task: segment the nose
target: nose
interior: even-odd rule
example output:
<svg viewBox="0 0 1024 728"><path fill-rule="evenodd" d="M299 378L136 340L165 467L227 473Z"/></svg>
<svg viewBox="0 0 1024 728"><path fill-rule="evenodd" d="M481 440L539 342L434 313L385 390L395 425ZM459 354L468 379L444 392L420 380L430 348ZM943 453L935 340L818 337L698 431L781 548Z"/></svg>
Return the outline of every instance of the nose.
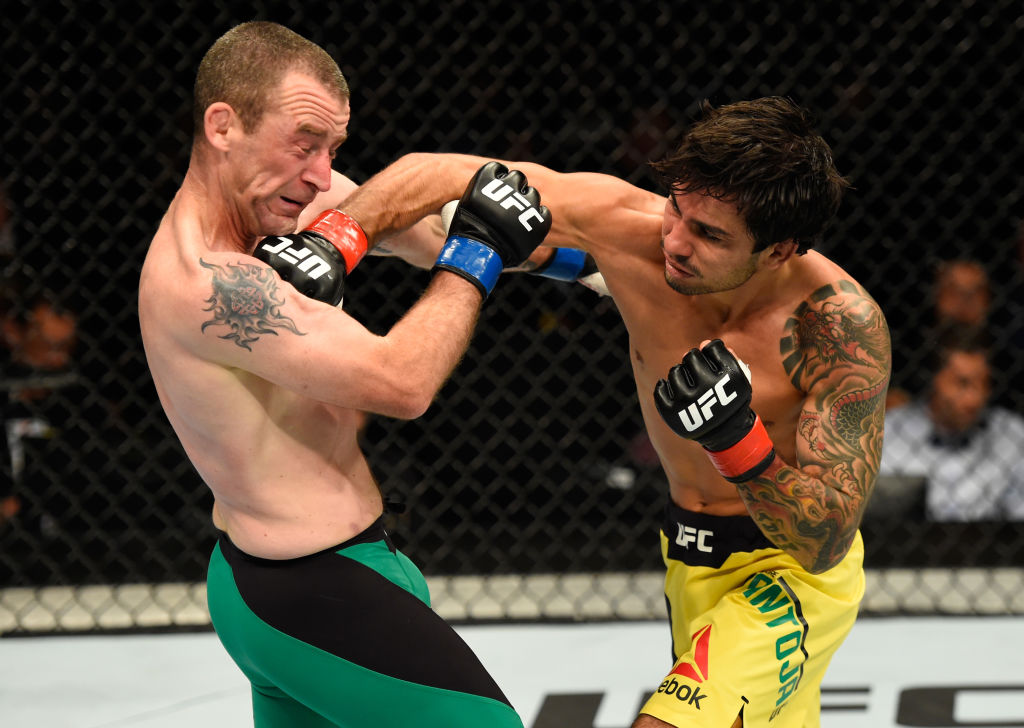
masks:
<svg viewBox="0 0 1024 728"><path fill-rule="evenodd" d="M311 157L310 161L302 177L303 181L312 184L321 192L328 190L331 184L331 176L332 168L330 155L326 150Z"/></svg>
<svg viewBox="0 0 1024 728"><path fill-rule="evenodd" d="M961 405L967 412L976 413L984 407L987 398L986 393L981 387L974 387L965 390L961 398Z"/></svg>
<svg viewBox="0 0 1024 728"><path fill-rule="evenodd" d="M964 426L968 426L979 418L981 412L987 403L988 394L984 387L976 385L961 388L955 400L955 406L958 411Z"/></svg>
<svg viewBox="0 0 1024 728"><path fill-rule="evenodd" d="M688 235L685 225L680 223L674 224L667 221L663 227L663 248L665 253L670 256L675 257L687 258L691 256L693 252L693 247Z"/></svg>

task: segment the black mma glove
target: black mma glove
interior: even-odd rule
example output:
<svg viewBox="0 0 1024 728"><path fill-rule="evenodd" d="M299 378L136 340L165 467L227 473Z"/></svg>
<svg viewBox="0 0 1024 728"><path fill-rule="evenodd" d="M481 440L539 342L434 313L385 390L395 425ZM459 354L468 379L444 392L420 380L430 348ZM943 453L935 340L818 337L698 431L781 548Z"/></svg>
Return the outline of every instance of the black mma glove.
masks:
<svg viewBox="0 0 1024 728"><path fill-rule="evenodd" d="M263 239L256 246L253 255L276 270L283 280L290 282L300 293L335 306L342 302L346 277L355 267L367 251L368 243L365 233L356 221L345 213L334 209L323 212L309 227L298 233L285 236L271 236Z"/></svg>
<svg viewBox="0 0 1024 728"><path fill-rule="evenodd" d="M701 349L691 349L680 363L670 369L667 380L659 380L654 391L655 404L664 421L680 436L697 442L703 446L722 475L733 483L748 481L764 472L775 458L774 447L760 419L750 408L752 393L748 368L731 353L720 339L715 339Z"/></svg>
<svg viewBox="0 0 1024 728"><path fill-rule="evenodd" d="M504 267L513 267L524 261L543 240L551 226L551 215L547 208L540 205L540 194L527 184L526 177L519 171L510 171L503 164L491 161L482 166L470 181L454 213L448 231L448 238L437 259L434 268L453 272L473 282L486 299Z"/></svg>

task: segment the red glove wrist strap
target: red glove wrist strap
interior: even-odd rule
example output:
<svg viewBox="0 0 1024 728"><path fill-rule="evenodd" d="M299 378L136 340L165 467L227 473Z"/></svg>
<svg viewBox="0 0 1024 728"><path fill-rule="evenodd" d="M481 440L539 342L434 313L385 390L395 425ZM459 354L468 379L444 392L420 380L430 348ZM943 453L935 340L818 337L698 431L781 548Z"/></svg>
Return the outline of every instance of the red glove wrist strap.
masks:
<svg viewBox="0 0 1024 728"><path fill-rule="evenodd" d="M350 273L365 255L369 246L365 233L357 221L347 214L335 209L329 209L322 213L306 230L317 232L331 242L344 258L346 265L346 272Z"/></svg>
<svg viewBox="0 0 1024 728"><path fill-rule="evenodd" d="M724 477L734 482L741 482L755 477L765 470L774 458L774 446L759 416L755 416L754 426L739 442L722 451L707 451L709 458Z"/></svg>

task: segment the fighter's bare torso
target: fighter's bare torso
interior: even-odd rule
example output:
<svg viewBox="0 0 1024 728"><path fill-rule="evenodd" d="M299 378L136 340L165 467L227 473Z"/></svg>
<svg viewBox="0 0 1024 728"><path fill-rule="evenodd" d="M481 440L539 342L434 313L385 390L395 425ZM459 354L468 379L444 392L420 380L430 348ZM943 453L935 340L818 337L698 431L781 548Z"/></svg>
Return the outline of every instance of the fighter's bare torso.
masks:
<svg viewBox="0 0 1024 728"><path fill-rule="evenodd" d="M716 515L742 514L747 511L735 485L723 479L699 445L679 437L667 427L655 408L652 395L656 384L690 350L713 338L721 338L751 369L753 388L752 409L759 414L783 461L799 463L798 430L820 413L807 412L809 392L805 356L815 359L814 347L847 346L839 326L834 333L823 327L811 331L821 320L822 307L849 304L852 309L864 305L868 295L841 268L815 251L792 256L780 267L755 274L736 289L715 293L688 295L675 291L666 281L666 256L661 244L666 213L666 198L603 175L571 175L545 181L543 170L527 169L555 210L574 212L572 219L556 216L549 244L582 247L593 255L623 319L629 335L629 355L647 431L668 478L672 498L679 506ZM813 444L813 433L803 438L805 448ZM808 328L807 317L815 322Z"/></svg>
<svg viewBox="0 0 1024 728"><path fill-rule="evenodd" d="M235 345L268 346L268 341L247 341L243 321L224 316L214 280L229 281L248 256L227 252L206 238L198 223L197 200L186 192L178 195L162 222L145 261L140 284L139 315L148 361L160 400L189 457L215 496L214 522L249 553L272 558L294 556L325 548L361 531L380 511L380 495L356 442L360 413L353 409L318 401L207 356L196 341L236 336ZM265 340L290 336L292 346L302 345L294 321L274 316L261 319L271 330L257 336Z"/></svg>
<svg viewBox="0 0 1024 728"><path fill-rule="evenodd" d="M749 366L754 385L752 407L761 417L779 455L788 462L796 461L796 432L800 414L807 393L796 388L784 368L780 344L791 335L786 331L801 303L826 283L843 278L842 270L814 252L790 262L792 268L774 291L775 297L747 314L724 321L714 321L699 296L684 296L671 289L664 280L664 259L640 262L634 256L622 256L622 264L629 269L619 269L616 255L599 263L629 334L629 355L637 387L638 397L648 434L665 471L673 500L684 508L719 515L733 515L747 512L734 485L724 480L698 444L681 438L669 429L656 410L652 394L656 384L691 349L710 339L720 338Z"/></svg>

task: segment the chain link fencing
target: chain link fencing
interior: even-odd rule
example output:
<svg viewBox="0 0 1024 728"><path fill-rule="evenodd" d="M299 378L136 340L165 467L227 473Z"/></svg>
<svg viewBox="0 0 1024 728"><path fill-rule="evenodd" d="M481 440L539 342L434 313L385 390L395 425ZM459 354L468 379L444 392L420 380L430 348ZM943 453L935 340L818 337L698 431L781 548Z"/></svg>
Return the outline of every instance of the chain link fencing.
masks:
<svg viewBox="0 0 1024 728"><path fill-rule="evenodd" d="M1021 237L1024 13L1016 0L913 2L589 2L159 3L5 1L3 11L0 171L8 214L2 218L4 350L1 399L5 434L0 489L0 633L207 625L203 579L213 539L210 495L185 457L159 406L142 352L136 310L138 274L150 238L188 165L192 83L200 57L214 39L234 24L255 18L279 21L322 45L338 60L352 87L353 120L335 166L358 181L411 151L449 151L537 161L557 169L608 172L655 190L645 162L664 155L705 98L717 104L763 95L785 95L816 111L842 172L855 184L822 250L862 282L884 307L894 336L896 386L918 391L923 350L908 345L930 322L935 264L963 256L982 262L991 280L997 404L1022 413ZM527 276L509 276L485 308L469 353L425 416L410 423L370 417L362 439L384 493L405 499L407 511L389 517L396 541L428 574L438 611L454 620L663 617L657 532L667 487L643 433L622 325L612 302L584 288ZM863 526L870 580L865 613L1024 613L1024 522L935 523L921 516L919 496L881 488ZM429 275L388 259L370 258L350 278L345 308L372 330L383 332L415 301ZM34 356L24 335L33 322L50 333ZM1007 473L1020 468L1021 452L991 452Z"/></svg>

